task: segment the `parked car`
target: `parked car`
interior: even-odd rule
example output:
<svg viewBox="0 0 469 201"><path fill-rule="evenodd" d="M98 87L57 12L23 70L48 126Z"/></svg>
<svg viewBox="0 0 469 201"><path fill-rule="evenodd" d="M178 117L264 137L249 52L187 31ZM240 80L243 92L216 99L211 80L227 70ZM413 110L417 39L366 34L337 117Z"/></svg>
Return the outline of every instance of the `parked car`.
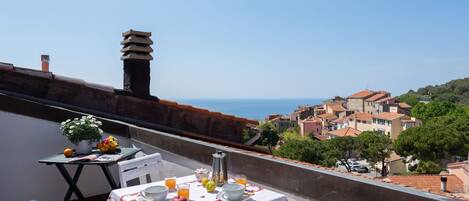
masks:
<svg viewBox="0 0 469 201"><path fill-rule="evenodd" d="M355 171L359 173L368 173L369 171L369 169L365 166L361 166L355 169Z"/></svg>

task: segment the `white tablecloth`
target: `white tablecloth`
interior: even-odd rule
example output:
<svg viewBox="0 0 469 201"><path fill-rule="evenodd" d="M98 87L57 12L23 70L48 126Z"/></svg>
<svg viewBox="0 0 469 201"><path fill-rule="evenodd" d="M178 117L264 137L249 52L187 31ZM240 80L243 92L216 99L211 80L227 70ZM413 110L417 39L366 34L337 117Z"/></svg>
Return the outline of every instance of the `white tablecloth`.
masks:
<svg viewBox="0 0 469 201"><path fill-rule="evenodd" d="M190 183L190 201L216 201L217 192L221 191L221 187L217 187L216 191L213 193L209 193L203 188L199 182L197 182L195 176L191 175L192 176L188 176L177 178L177 184L186 183ZM138 201L142 200L139 196L139 192L148 187L154 185L164 185L164 181L160 181L151 183L135 186L113 190L109 196L108 201ZM265 189L261 188L261 190L255 193L248 201L287 201L287 199L284 195ZM171 198L176 196L176 192L170 192L167 198Z"/></svg>

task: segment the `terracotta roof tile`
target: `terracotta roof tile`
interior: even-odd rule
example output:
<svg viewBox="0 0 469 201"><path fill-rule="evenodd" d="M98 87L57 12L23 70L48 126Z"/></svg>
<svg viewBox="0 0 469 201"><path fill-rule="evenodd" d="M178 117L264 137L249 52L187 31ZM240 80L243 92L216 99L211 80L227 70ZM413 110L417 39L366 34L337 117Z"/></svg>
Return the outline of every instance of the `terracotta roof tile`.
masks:
<svg viewBox="0 0 469 201"><path fill-rule="evenodd" d="M353 114L353 118L354 116L357 120L366 121L371 121L373 117L374 116L368 113L362 112L357 112Z"/></svg>
<svg viewBox="0 0 469 201"><path fill-rule="evenodd" d="M380 119L388 120L392 120L403 117L406 115L392 112L383 112L376 115L373 115L373 118Z"/></svg>
<svg viewBox="0 0 469 201"><path fill-rule="evenodd" d="M413 107L408 104L404 102L400 102L399 105L399 107L407 109L411 108Z"/></svg>
<svg viewBox="0 0 469 201"><path fill-rule="evenodd" d="M346 127L348 128L344 128L328 132L328 134L334 135L339 137L343 137L348 136L357 137L360 133L361 135L361 131L355 129L350 127Z"/></svg>
<svg viewBox="0 0 469 201"><path fill-rule="evenodd" d="M393 183L417 188L418 189L427 189L432 192L442 193L441 188L441 180L440 182L441 175L409 175L407 176L389 176L388 179ZM447 179L447 190L452 193L457 192L463 192L463 182L459 178L454 175L446 175Z"/></svg>
<svg viewBox="0 0 469 201"><path fill-rule="evenodd" d="M374 92L370 90L362 90L362 91L355 93L348 97L349 98L367 98L375 94L377 92Z"/></svg>
<svg viewBox="0 0 469 201"><path fill-rule="evenodd" d="M382 93L378 93L366 99L366 101L371 101L373 102L378 100L384 98L390 94Z"/></svg>
<svg viewBox="0 0 469 201"><path fill-rule="evenodd" d="M342 105L343 104L337 103L332 102L330 103L326 103L326 106L331 108L333 111L342 112L346 110Z"/></svg>
<svg viewBox="0 0 469 201"><path fill-rule="evenodd" d="M327 113L319 115L318 116L318 117L323 119L330 120L337 119L337 116L334 114Z"/></svg>
<svg viewBox="0 0 469 201"><path fill-rule="evenodd" d="M387 97L380 99L376 101L376 102L380 103L388 101L395 99L395 97Z"/></svg>

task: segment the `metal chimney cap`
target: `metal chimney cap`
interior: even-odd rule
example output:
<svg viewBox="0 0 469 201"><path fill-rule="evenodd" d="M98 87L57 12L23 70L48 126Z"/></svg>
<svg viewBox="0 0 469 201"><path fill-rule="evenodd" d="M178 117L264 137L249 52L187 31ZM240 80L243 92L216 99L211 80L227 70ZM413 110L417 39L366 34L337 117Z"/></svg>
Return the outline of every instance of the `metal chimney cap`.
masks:
<svg viewBox="0 0 469 201"><path fill-rule="evenodd" d="M131 30L122 33L122 36L125 37L132 35L142 36L145 37L149 37L151 36L151 32L135 31L137 30L129 29Z"/></svg>

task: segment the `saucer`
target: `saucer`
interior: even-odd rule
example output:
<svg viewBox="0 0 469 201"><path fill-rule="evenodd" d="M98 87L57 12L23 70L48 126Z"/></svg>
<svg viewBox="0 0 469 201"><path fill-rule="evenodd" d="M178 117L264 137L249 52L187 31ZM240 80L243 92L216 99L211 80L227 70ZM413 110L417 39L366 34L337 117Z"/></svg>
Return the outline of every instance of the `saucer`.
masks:
<svg viewBox="0 0 469 201"><path fill-rule="evenodd" d="M220 199L222 201L236 201L234 200L229 200L227 197L227 196L226 192L222 191L218 194L217 195L217 199ZM239 200L235 200L238 201L246 201L250 199L250 195L246 194L243 194L243 197Z"/></svg>

